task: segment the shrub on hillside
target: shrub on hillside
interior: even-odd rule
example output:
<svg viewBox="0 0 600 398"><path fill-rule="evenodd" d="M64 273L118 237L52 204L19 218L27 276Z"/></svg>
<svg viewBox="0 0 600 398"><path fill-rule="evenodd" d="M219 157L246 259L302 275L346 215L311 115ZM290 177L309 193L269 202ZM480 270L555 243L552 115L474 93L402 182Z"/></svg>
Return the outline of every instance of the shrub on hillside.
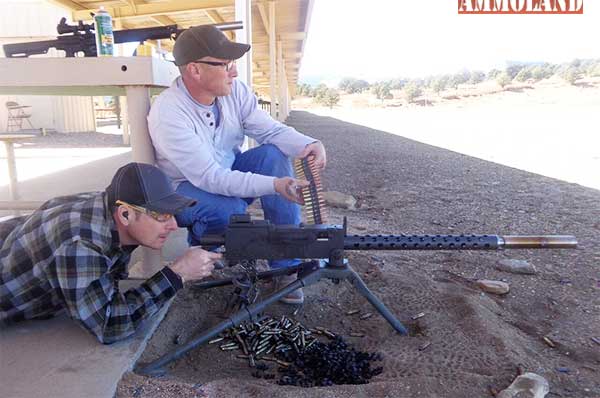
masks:
<svg viewBox="0 0 600 398"><path fill-rule="evenodd" d="M496 81L504 90L505 86L506 86L512 82L512 80L510 76L507 72L502 72L496 77Z"/></svg>
<svg viewBox="0 0 600 398"><path fill-rule="evenodd" d="M344 91L350 94L355 93L359 93L363 91L369 87L369 83L364 80L362 80L350 77L348 77L341 80L338 86L339 89Z"/></svg>
<svg viewBox="0 0 600 398"><path fill-rule="evenodd" d="M471 73L470 72L465 70L465 71L451 75L448 81L448 86L457 89L460 84L463 84L468 82L471 77Z"/></svg>
<svg viewBox="0 0 600 398"><path fill-rule="evenodd" d="M391 93L391 86L390 82L379 82L381 83L377 83L371 87L371 92L376 95L376 98L380 99L382 102L382 104L385 99L393 99L393 95Z"/></svg>
<svg viewBox="0 0 600 398"><path fill-rule="evenodd" d="M313 89L311 93L311 97L316 98L314 99L318 102L323 98L324 98L328 89L328 88L325 84L321 83Z"/></svg>
<svg viewBox="0 0 600 398"><path fill-rule="evenodd" d="M340 99L340 95L338 91L334 89L328 89L325 95L322 100L322 104L329 107L329 108L333 108L333 106L338 104Z"/></svg>
<svg viewBox="0 0 600 398"><path fill-rule="evenodd" d="M388 82L390 90L401 90L406 85L407 81L407 79L397 78L395 79L393 79Z"/></svg>
<svg viewBox="0 0 600 398"><path fill-rule="evenodd" d="M431 80L429 87L436 93L438 94L446 88L449 79L448 76L440 76Z"/></svg>
<svg viewBox="0 0 600 398"><path fill-rule="evenodd" d="M591 60L587 60L583 61L580 67L580 71L587 76L592 77L596 77L600 76L600 60L596 60L590 59Z"/></svg>
<svg viewBox="0 0 600 398"><path fill-rule="evenodd" d="M578 67L573 66L569 66L562 74L561 77L567 82L572 85L574 85L577 79L580 78L581 72L580 72Z"/></svg>
<svg viewBox="0 0 600 398"><path fill-rule="evenodd" d="M418 84L412 81L405 85L403 91L404 89L405 96L408 102L411 103L418 97L422 95L422 91Z"/></svg>
<svg viewBox="0 0 600 398"><path fill-rule="evenodd" d="M481 71L473 71L470 76L469 83L472 84L477 84L483 82L485 79L485 73Z"/></svg>
<svg viewBox="0 0 600 398"><path fill-rule="evenodd" d="M498 75L502 73L500 70L496 69L492 69L492 70L488 72L487 77L488 80L492 80L496 79Z"/></svg>
<svg viewBox="0 0 600 398"><path fill-rule="evenodd" d="M537 81L544 79L546 76L545 77L545 72L543 67L539 65L538 65L533 68L532 67L531 74L530 72L532 78Z"/></svg>
<svg viewBox="0 0 600 398"><path fill-rule="evenodd" d="M515 76L515 80L519 81L520 82L524 82L531 78L532 78L532 76L531 72L528 68L524 68L519 71L519 73Z"/></svg>
<svg viewBox="0 0 600 398"><path fill-rule="evenodd" d="M525 66L521 64L512 64L514 65L510 65L505 69L505 73L510 77L511 81L517 76L517 75Z"/></svg>
<svg viewBox="0 0 600 398"><path fill-rule="evenodd" d="M301 84L297 85L296 91L297 95L302 96L311 96L312 91L312 87L308 84L304 83L305 84Z"/></svg>

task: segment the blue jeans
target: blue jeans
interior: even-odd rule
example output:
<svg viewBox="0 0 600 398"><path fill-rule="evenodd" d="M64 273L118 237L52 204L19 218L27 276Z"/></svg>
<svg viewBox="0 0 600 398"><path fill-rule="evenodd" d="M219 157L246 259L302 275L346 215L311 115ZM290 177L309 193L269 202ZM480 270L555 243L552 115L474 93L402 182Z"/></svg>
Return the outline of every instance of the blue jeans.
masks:
<svg viewBox="0 0 600 398"><path fill-rule="evenodd" d="M224 232L232 214L244 214L248 205L252 203L255 198L243 198L231 197L210 193L198 188L186 181L180 184L177 189L178 193L195 199L199 202L193 207L184 210L175 217L180 227L188 227L188 241L192 246L199 245L199 238L205 234L220 234ZM275 146L271 144L266 144L249 150L236 156L232 169L244 172L248 172L277 177L294 176L290 159ZM276 225L298 225L301 221L300 206L287 200L279 195L264 195L260 199L265 219ZM299 259L287 259L270 261L271 268L279 268L291 266L299 263Z"/></svg>

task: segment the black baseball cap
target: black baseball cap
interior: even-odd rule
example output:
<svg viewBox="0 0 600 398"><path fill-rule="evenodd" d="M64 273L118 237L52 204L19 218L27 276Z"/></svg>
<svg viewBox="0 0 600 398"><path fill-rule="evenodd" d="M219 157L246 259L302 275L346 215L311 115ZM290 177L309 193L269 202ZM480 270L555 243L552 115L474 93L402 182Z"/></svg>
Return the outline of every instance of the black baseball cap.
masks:
<svg viewBox="0 0 600 398"><path fill-rule="evenodd" d="M176 66L181 66L202 58L206 56L223 59L234 60L243 56L252 47L248 44L238 43L230 41L223 32L213 25L201 25L186 29L178 36L174 45L173 54Z"/></svg>
<svg viewBox="0 0 600 398"><path fill-rule="evenodd" d="M171 182L165 173L156 167L149 164L132 162L127 164L119 169L114 176L110 184L106 189L109 205L114 206L117 200L121 200L130 204L139 206L159 213L170 214L176 214L187 207L193 206L196 202L194 199L177 194L173 188Z"/></svg>

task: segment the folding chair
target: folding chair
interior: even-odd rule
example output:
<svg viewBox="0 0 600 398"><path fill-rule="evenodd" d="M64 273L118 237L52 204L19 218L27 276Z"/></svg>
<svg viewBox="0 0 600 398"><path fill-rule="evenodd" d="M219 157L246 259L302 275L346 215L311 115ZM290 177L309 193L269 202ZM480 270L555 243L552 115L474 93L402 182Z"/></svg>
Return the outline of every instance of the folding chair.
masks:
<svg viewBox="0 0 600 398"><path fill-rule="evenodd" d="M31 106L24 105L20 105L14 101L7 101L5 104L8 112L7 131L17 131L22 130L24 121L28 123L31 129L35 129L34 128L30 120L31 114L24 111L28 108L31 108Z"/></svg>

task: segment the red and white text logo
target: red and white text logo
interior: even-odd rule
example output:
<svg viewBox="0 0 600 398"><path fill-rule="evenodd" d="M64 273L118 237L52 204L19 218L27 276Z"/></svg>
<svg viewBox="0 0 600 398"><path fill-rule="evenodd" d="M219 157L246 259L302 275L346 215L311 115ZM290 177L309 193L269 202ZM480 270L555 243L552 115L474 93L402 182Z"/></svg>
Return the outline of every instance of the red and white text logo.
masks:
<svg viewBox="0 0 600 398"><path fill-rule="evenodd" d="M458 13L461 14L583 14L583 0L458 0Z"/></svg>

